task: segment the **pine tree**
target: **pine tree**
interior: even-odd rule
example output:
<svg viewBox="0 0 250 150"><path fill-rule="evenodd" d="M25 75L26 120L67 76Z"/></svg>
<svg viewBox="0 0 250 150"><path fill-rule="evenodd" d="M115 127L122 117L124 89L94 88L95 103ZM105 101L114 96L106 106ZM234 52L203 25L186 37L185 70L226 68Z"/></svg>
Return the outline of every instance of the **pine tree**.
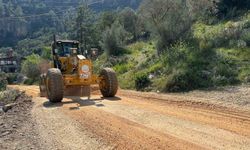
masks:
<svg viewBox="0 0 250 150"><path fill-rule="evenodd" d="M77 40L78 38L80 42L86 51L91 45L91 36L92 36L94 31L93 30L94 14L90 8L89 8L87 4L84 4L79 7L77 12L76 23L74 27L74 29L76 32Z"/></svg>

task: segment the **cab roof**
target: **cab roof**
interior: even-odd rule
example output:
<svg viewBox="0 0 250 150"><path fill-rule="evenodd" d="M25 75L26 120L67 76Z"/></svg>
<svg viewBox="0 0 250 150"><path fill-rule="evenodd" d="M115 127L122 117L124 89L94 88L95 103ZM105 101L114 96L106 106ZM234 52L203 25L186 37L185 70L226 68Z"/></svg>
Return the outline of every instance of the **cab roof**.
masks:
<svg viewBox="0 0 250 150"><path fill-rule="evenodd" d="M73 40L57 40L56 43L70 43L79 44L79 41Z"/></svg>

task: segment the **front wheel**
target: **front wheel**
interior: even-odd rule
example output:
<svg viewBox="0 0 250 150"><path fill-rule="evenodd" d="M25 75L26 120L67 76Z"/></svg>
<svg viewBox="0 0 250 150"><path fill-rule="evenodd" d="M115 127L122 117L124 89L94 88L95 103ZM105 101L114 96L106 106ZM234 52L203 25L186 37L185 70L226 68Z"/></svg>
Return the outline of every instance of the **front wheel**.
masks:
<svg viewBox="0 0 250 150"><path fill-rule="evenodd" d="M114 97L116 95L118 88L118 82L116 74L114 70L110 68L105 68L101 70L100 75L101 80L99 84L100 90L104 98L105 97Z"/></svg>
<svg viewBox="0 0 250 150"><path fill-rule="evenodd" d="M63 78L62 74L60 70L55 68L51 68L53 69L49 69L46 77L46 83L47 95L50 102L55 103L61 102L63 98L64 93L63 90L64 86L63 82Z"/></svg>

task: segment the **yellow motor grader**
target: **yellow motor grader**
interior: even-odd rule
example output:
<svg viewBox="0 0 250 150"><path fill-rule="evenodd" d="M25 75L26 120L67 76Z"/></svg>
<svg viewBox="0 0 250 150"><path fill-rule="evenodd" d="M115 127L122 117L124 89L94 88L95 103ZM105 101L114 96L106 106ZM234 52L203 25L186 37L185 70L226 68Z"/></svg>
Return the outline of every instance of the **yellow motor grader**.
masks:
<svg viewBox="0 0 250 150"><path fill-rule="evenodd" d="M52 51L53 61L50 63L52 67L47 70L47 73L41 74L40 79L40 93L41 97L48 97L49 101L53 103L61 102L64 96L78 96L82 97L85 96L90 97L91 91L90 86L94 84L98 84L103 97L113 97L116 95L118 88L118 81L115 72L110 68L105 68L100 71L100 75L93 74L93 66L91 60L85 57L79 47L79 42L72 40L57 40L54 36L54 40L52 44Z"/></svg>

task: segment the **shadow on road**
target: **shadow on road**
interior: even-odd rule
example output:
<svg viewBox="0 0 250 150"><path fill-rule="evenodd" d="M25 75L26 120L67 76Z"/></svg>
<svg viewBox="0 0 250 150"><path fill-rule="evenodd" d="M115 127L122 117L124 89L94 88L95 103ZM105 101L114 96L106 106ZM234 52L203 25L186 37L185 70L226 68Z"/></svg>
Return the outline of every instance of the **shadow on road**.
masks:
<svg viewBox="0 0 250 150"><path fill-rule="evenodd" d="M105 105L100 103L100 102L105 101L119 101L122 99L119 97L106 98L100 97L102 98L88 99L83 99L80 97L64 97L71 100L72 101L63 101L60 103L52 103L48 101L44 102L43 105L46 108L53 108L62 107L63 105L76 104L78 105L75 107L70 107L70 110L76 110L80 108L81 107L88 106L105 107Z"/></svg>

